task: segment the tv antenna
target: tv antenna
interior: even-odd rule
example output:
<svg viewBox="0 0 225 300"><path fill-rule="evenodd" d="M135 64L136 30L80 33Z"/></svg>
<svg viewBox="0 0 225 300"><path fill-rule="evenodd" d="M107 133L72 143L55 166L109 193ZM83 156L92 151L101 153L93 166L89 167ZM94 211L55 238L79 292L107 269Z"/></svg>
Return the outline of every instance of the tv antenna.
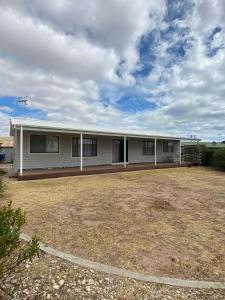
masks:
<svg viewBox="0 0 225 300"><path fill-rule="evenodd" d="M18 105L27 106L29 101L29 100L28 96L22 96L24 97L19 97L17 101Z"/></svg>
<svg viewBox="0 0 225 300"><path fill-rule="evenodd" d="M192 142L196 142L197 139L197 135L190 135L190 138Z"/></svg>

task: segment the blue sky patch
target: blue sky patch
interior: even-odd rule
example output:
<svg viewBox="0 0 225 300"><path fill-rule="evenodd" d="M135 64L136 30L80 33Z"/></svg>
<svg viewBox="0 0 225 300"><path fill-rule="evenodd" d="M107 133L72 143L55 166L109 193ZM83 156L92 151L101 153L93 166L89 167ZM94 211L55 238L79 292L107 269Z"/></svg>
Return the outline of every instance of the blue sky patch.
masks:
<svg viewBox="0 0 225 300"><path fill-rule="evenodd" d="M118 100L116 104L116 107L122 111L130 113L134 113L139 112L146 110L153 110L155 107L155 103L150 102L146 100L140 95L130 95L128 94Z"/></svg>
<svg viewBox="0 0 225 300"><path fill-rule="evenodd" d="M24 106L20 104L17 102L19 98L14 96L3 96L5 97L0 97L0 108L1 110L1 106L6 106L13 110L9 114L13 117L21 117L21 116L25 117L40 118L44 119L46 118L45 114L41 111L36 109L32 109L26 106Z"/></svg>

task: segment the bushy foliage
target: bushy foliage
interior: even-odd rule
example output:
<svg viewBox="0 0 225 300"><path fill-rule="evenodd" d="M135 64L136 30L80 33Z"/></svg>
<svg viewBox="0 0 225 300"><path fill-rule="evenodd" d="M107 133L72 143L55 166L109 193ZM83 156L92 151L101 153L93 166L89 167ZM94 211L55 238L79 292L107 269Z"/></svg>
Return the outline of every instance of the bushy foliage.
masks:
<svg viewBox="0 0 225 300"><path fill-rule="evenodd" d="M0 207L0 280L6 275L11 273L18 266L23 262L27 260L32 260L33 257L38 254L39 248L39 244L38 240L35 236L27 243L20 243L20 235L22 226L25 224L26 220L25 215L20 208L14 209L12 206L11 200L4 205ZM0 200L3 200L4 190L4 186L2 182L2 178L0 175Z"/></svg>
<svg viewBox="0 0 225 300"><path fill-rule="evenodd" d="M213 149L210 149L203 145L201 145L202 157L202 164L206 166L213 166L214 164L213 157L213 153L217 150Z"/></svg>
<svg viewBox="0 0 225 300"><path fill-rule="evenodd" d="M213 154L213 161L216 168L217 166L217 168L225 171L225 148L220 148L222 149L217 149Z"/></svg>
<svg viewBox="0 0 225 300"><path fill-rule="evenodd" d="M1 173L1 168L0 170L0 200L3 196L4 192L4 183L1 176L2 176L3 173Z"/></svg>

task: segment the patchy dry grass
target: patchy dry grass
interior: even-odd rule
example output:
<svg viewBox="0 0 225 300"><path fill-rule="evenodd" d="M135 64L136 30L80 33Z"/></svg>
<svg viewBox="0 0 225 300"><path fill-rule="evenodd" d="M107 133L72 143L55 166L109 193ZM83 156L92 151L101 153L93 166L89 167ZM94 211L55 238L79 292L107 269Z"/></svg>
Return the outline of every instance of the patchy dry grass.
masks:
<svg viewBox="0 0 225 300"><path fill-rule="evenodd" d="M205 168L179 168L175 169L146 171L77 177L21 182L15 181L8 181L8 192L15 206L20 206L26 211L28 222L24 231L29 234L38 234L43 241L61 250L80 256L116 266L147 273L188 278L225 280L225 174Z"/></svg>

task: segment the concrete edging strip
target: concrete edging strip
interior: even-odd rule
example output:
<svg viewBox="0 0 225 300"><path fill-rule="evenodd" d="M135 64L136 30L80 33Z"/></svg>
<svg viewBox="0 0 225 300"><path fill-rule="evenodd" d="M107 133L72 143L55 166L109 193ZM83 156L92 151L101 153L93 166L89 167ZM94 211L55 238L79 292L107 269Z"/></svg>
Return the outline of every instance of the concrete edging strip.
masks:
<svg viewBox="0 0 225 300"><path fill-rule="evenodd" d="M43 252L57 257L76 264L80 266L93 269L97 271L104 272L110 274L137 280L142 281L161 284L164 284L181 287L198 288L224 289L225 289L225 283L221 282L201 281L191 280L187 280L174 278L157 276L148 275L130 271L120 268L110 266L100 263L85 259L69 254L59 251L53 248L47 246L43 243L39 241L40 248ZM22 233L19 237L23 240L28 241L32 238L27 235Z"/></svg>

